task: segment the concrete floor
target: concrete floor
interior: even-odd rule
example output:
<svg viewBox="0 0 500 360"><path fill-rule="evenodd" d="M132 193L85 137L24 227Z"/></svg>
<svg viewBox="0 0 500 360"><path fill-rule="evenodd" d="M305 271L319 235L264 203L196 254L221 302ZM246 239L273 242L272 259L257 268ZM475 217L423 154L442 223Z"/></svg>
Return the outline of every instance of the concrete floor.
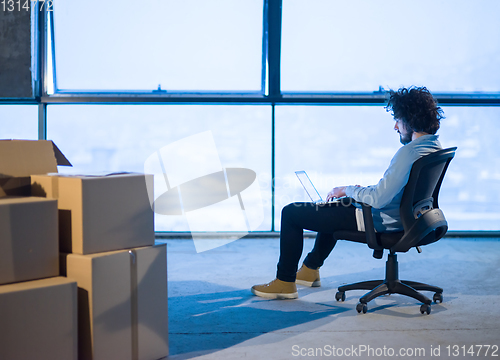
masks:
<svg viewBox="0 0 500 360"><path fill-rule="evenodd" d="M157 240L167 243L168 258L170 359L241 359L348 358L370 359L403 356L414 359L462 359L474 357L484 359L500 359L500 239L445 239L425 247L420 255L414 250L398 255L401 279L425 282L444 288L444 303L433 304L431 315L420 315L420 304L416 300L398 295L384 296L369 303L367 314L358 314L355 309L358 299L365 291L346 292L346 302L335 302L337 287L342 284L384 277L386 253L383 260L375 260L365 245L343 241L339 242L321 270L322 287L316 289L298 286L299 300L265 300L250 293L251 285L267 282L274 278L279 251L279 239L241 239L210 251L197 254L192 240ZM305 239L304 255L313 247L313 239ZM425 294L432 298L432 293Z"/></svg>

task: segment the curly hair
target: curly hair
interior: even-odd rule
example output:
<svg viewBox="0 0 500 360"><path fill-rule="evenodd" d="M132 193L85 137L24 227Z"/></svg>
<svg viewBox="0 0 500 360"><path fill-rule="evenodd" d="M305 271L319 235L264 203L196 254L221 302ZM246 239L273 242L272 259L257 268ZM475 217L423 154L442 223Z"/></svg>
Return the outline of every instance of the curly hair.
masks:
<svg viewBox="0 0 500 360"><path fill-rule="evenodd" d="M401 88L397 91L389 91L390 96L386 107L386 111L390 111L395 119L400 119L411 129L415 132L422 132L430 134L435 134L440 126L440 120L444 118L443 111L437 104L438 103L426 87L413 87L407 88Z"/></svg>

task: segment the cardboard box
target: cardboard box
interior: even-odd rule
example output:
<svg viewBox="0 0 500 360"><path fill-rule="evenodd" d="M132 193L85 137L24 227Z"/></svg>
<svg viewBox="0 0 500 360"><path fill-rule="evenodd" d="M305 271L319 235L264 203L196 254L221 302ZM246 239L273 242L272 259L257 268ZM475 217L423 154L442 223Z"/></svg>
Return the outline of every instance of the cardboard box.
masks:
<svg viewBox="0 0 500 360"><path fill-rule="evenodd" d="M25 282L0 286L0 359L11 360L24 359L51 360L59 359L70 360L77 360L77 287L76 282L62 277L56 277L47 279Z"/></svg>
<svg viewBox="0 0 500 360"><path fill-rule="evenodd" d="M0 285L9 283L59 276L59 257L57 211L57 201L53 200L33 197L5 197L0 199Z"/></svg>
<svg viewBox="0 0 500 360"><path fill-rule="evenodd" d="M78 285L79 359L106 360L110 359L155 360L168 355L168 313L166 245L146 247L88 255L70 254L61 254L63 270L68 278L76 280Z"/></svg>
<svg viewBox="0 0 500 360"><path fill-rule="evenodd" d="M33 195L58 199L59 215L59 221L60 251L65 253L88 254L145 246L152 246L154 242L154 214L150 205L145 181L153 181L153 175L133 174L121 174L105 176L75 176L54 174L52 175L36 175L31 177Z"/></svg>
<svg viewBox="0 0 500 360"><path fill-rule="evenodd" d="M3 175L0 175L0 194L0 198L8 196L31 196L31 182L29 176L25 177L1 177Z"/></svg>
<svg viewBox="0 0 500 360"><path fill-rule="evenodd" d="M58 171L57 165L71 166L71 164L53 142L48 140L40 140L36 141L30 140L0 140L0 197L7 196L31 196L30 175L39 174L44 174Z"/></svg>

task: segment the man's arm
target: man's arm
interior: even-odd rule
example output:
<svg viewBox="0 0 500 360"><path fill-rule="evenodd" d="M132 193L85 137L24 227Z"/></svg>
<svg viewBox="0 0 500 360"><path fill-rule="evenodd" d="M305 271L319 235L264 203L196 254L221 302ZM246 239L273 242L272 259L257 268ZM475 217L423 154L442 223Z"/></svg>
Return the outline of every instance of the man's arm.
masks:
<svg viewBox="0 0 500 360"><path fill-rule="evenodd" d="M393 158L382 179L375 185L364 187L358 185L352 186L343 186L332 189L327 196L327 200L338 197L345 196L350 197L357 201L365 203L375 208L379 209L389 204L394 197L404 188L408 180L412 165L414 160L405 147L401 147Z"/></svg>

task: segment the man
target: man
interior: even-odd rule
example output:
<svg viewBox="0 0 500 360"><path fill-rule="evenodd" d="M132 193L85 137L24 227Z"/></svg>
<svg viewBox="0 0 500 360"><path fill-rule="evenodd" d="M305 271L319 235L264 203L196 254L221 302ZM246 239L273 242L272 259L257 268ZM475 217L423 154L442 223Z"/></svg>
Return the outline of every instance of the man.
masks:
<svg viewBox="0 0 500 360"><path fill-rule="evenodd" d="M377 184L366 187L357 185L335 187L327 194L327 201L346 196L372 206L374 225L377 232L403 231L399 213L399 208L404 188L408 180L412 165L419 158L442 148L436 133L440 126L440 121L443 117L443 112L429 91L424 87L411 87L391 91L386 110L391 112L396 122L394 128L399 133L401 142L404 146L397 151L383 177ZM334 247L336 242L333 237L334 232L340 230L353 230L364 231L364 226L361 209L338 201L320 205L309 203L293 203L283 207L280 238L280 257L278 262L276 279L266 284L253 286L251 290L255 295L272 299L292 299L298 297L295 283L308 286L320 286L319 269ZM296 272L303 249L303 229L318 232L313 249L304 260L302 267Z"/></svg>

